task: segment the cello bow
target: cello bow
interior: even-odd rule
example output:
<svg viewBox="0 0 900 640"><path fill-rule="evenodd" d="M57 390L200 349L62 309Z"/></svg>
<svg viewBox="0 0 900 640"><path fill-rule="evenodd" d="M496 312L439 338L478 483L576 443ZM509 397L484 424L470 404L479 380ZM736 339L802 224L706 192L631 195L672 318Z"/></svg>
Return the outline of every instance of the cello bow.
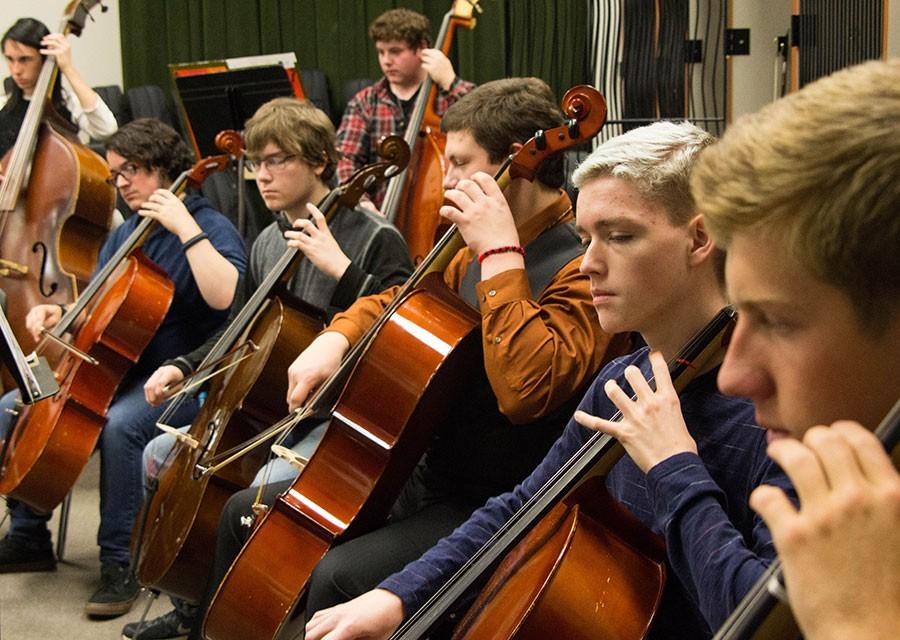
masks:
<svg viewBox="0 0 900 640"><path fill-rule="evenodd" d="M363 336L352 347L336 370L318 389L304 407L275 427L282 429L317 411L328 409L332 417L320 444L291 487L269 508L221 582L204 620L203 633L212 640L252 637L279 638L293 623L289 615L300 601L314 566L337 541L350 538L382 524L389 508L430 441L437 422L453 414L452 405L482 383L484 357L481 351L480 316L448 288L440 273L456 253L461 236L454 225L395 294ZM512 177L533 178L539 163L554 153L580 143L599 132L606 112L602 96L592 88L582 87L566 96L580 106L564 103L564 112L577 116L560 126L541 133L517 150L497 172L498 183L505 184ZM481 406L487 411L498 411L492 395ZM291 558L289 562L272 563L273 555ZM371 403L374 393L387 401ZM582 102L588 96L591 108Z"/></svg>
<svg viewBox="0 0 900 640"><path fill-rule="evenodd" d="M262 459L247 459L215 475L194 473L197 460L257 432L269 417L279 415L286 390L285 359L308 344L323 326L319 310L285 294L292 276L305 259L303 251L288 246L200 364L200 370L210 367L220 354L230 355L252 345L251 351L218 371L234 366L227 375L218 375L209 386L207 399L186 433L176 433L176 443L151 480L132 548L133 564L140 583L195 601L200 599L212 558L204 553L214 542L217 522L223 503L234 492L249 485ZM360 169L351 180L328 193L318 205L329 221L344 207L353 208L365 190L397 173L410 157L402 138L392 135L378 146L384 160ZM167 426L161 416L158 426Z"/></svg>

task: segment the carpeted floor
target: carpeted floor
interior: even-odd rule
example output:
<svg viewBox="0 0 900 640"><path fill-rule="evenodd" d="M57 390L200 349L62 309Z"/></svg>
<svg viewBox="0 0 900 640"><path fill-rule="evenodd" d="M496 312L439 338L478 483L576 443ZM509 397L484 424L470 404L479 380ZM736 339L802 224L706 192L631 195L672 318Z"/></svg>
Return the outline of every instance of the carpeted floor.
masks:
<svg viewBox="0 0 900 640"><path fill-rule="evenodd" d="M0 574L0 640L111 640L120 638L122 625L140 617L145 601L142 595L130 613L115 619L99 621L88 619L83 612L84 604L99 584L99 563L96 536L99 519L99 496L98 492L99 458L95 455L75 487L73 497L63 562L59 563L56 572L49 573ZM149 617L160 615L169 609L168 598L162 597L152 604ZM58 508L50 525L55 539L58 533ZM5 520L0 529L0 535L5 535L9 524Z"/></svg>

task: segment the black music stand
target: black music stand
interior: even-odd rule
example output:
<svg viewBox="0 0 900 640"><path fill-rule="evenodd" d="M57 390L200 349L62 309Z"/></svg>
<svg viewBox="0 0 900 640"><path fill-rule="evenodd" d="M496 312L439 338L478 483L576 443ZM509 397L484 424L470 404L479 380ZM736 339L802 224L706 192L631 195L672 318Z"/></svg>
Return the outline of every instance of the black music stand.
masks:
<svg viewBox="0 0 900 640"><path fill-rule="evenodd" d="M186 129L190 134L201 157L221 154L214 144L215 135L226 129L242 130L245 123L261 105L276 97L295 95L295 90L283 67L279 65L268 65L207 73L174 77L176 92L182 108L182 116L185 120Z"/></svg>

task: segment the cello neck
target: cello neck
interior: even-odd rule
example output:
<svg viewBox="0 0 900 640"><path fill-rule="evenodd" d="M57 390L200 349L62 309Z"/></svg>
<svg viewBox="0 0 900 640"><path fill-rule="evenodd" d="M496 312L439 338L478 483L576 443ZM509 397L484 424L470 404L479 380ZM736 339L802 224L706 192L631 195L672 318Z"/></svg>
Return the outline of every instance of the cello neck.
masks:
<svg viewBox="0 0 900 640"><path fill-rule="evenodd" d="M404 134L404 139L410 149L414 148L427 112L431 120L438 119L434 109L434 103L437 96L437 88L427 72L418 92L417 98ZM457 24L463 24L469 28L473 27L475 22L471 15L473 8L477 6L477 1L457 0L443 18L435 45L448 55ZM399 207L406 184L406 177L408 172L404 171L392 180L387 189L381 209L382 214L392 223L396 222ZM462 4L462 9L456 6Z"/></svg>

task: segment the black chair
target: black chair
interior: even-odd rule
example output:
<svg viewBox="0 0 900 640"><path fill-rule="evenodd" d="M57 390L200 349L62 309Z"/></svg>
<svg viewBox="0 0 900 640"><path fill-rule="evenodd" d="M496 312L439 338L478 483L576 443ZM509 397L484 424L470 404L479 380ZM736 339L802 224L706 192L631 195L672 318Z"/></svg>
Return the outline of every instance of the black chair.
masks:
<svg viewBox="0 0 900 640"><path fill-rule="evenodd" d="M155 85L143 85L128 89L125 93L131 119L136 119L146 117L156 118L169 125L174 127L173 120L162 89Z"/></svg>
<svg viewBox="0 0 900 640"><path fill-rule="evenodd" d="M325 113L330 119L334 120L334 115L331 107L328 82L327 77L323 71L318 69L300 69L300 74L301 84L306 98Z"/></svg>
<svg viewBox="0 0 900 640"><path fill-rule="evenodd" d="M117 85L100 86L93 87L94 90L111 110L119 126L126 124L131 118L130 111L126 102L122 89Z"/></svg>

